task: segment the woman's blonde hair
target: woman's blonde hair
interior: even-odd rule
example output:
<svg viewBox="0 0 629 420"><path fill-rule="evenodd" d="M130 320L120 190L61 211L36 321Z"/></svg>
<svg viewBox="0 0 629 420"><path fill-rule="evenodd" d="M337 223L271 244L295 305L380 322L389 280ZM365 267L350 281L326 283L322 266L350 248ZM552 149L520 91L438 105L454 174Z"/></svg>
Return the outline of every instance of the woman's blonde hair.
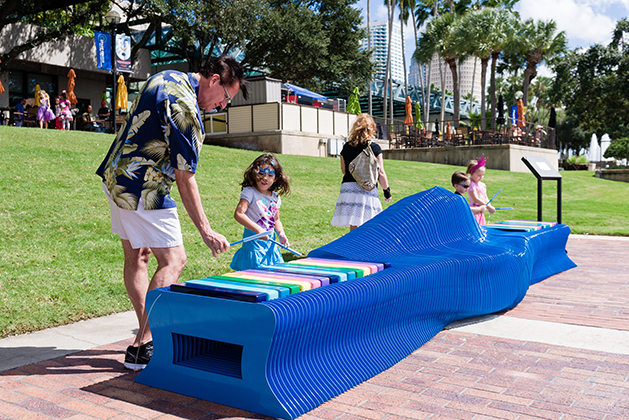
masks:
<svg viewBox="0 0 629 420"><path fill-rule="evenodd" d="M351 146L356 146L359 144L367 144L371 139L375 138L376 132L376 125L373 119L370 115L366 113L361 113L357 118L352 126L348 141Z"/></svg>

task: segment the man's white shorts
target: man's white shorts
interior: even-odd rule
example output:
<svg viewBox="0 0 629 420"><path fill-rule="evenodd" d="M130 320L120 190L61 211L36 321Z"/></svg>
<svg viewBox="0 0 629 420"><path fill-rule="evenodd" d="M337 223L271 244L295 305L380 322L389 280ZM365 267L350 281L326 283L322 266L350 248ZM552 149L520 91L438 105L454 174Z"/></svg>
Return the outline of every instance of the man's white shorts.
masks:
<svg viewBox="0 0 629 420"><path fill-rule="evenodd" d="M181 229L176 208L172 208L155 210L145 210L142 198L140 198L137 211L121 209L114 203L103 183L103 187L108 199L110 206L112 233L118 234L122 240L128 240L133 248L136 249L143 247L158 248L166 248L175 247L183 244Z"/></svg>

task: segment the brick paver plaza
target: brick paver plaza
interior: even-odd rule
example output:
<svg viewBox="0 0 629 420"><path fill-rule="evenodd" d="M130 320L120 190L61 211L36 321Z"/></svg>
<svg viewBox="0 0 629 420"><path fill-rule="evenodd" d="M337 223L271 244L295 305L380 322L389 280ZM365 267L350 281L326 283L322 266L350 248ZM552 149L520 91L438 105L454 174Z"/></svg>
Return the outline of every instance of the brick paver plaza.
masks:
<svg viewBox="0 0 629 420"><path fill-rule="evenodd" d="M395 366L301 417L305 420L404 419L593 419L612 420L629 419L629 355L618 354L468 333L452 329L445 330ZM124 370L122 364L124 348L131 343L130 339L109 345L0 373L0 419L64 419L73 420L96 419L177 419L264 418L255 414L135 383L134 374ZM629 331L629 241L571 235L567 248L570 256L578 267L550 278L531 287L523 302L503 316L529 320Z"/></svg>

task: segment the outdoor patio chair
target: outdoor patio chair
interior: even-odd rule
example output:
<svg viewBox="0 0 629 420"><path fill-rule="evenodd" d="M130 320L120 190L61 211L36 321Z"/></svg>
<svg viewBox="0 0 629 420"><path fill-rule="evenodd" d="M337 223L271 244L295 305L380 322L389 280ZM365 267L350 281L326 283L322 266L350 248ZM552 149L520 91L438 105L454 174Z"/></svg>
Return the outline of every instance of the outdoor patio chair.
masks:
<svg viewBox="0 0 629 420"><path fill-rule="evenodd" d="M431 145L433 133L432 131L429 131L425 133L422 133L419 139L419 143L418 147L428 147Z"/></svg>
<svg viewBox="0 0 629 420"><path fill-rule="evenodd" d="M24 126L29 127L38 127L38 123L36 119L38 108L37 106L32 106L34 107L29 108L24 117Z"/></svg>

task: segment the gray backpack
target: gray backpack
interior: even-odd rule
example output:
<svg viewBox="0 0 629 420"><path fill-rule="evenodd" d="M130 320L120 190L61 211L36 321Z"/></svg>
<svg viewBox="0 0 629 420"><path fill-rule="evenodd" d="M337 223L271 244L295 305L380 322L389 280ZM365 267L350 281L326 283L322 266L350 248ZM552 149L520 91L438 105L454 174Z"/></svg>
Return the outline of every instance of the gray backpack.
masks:
<svg viewBox="0 0 629 420"><path fill-rule="evenodd" d="M379 163L371 147L371 143L365 148L359 154L349 165L349 171L358 184L367 191L371 191L377 186L379 171Z"/></svg>

